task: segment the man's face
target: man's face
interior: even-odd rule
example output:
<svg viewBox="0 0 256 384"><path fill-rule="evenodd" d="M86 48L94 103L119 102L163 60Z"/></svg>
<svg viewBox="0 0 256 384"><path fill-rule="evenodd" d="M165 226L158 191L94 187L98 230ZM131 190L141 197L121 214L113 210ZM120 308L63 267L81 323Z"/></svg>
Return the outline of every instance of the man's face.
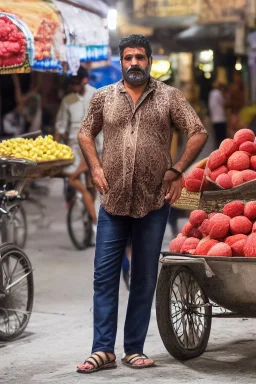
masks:
<svg viewBox="0 0 256 384"><path fill-rule="evenodd" d="M134 48L130 48L128 47L124 49L123 56L121 59L122 72L124 80L131 85L135 86L139 86L144 84L149 79L152 62L152 58L148 59L146 53L145 48L140 47Z"/></svg>
<svg viewBox="0 0 256 384"><path fill-rule="evenodd" d="M83 94L84 90L84 84L83 80L78 84L73 84L73 91L76 93Z"/></svg>

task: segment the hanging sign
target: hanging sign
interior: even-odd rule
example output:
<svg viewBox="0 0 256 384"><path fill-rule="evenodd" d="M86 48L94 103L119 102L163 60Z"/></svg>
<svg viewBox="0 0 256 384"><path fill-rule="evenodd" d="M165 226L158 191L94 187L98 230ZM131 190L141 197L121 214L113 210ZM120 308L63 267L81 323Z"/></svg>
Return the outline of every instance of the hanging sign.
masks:
<svg viewBox="0 0 256 384"><path fill-rule="evenodd" d="M209 0L201 0L200 3L199 19L199 23L217 23L234 22L238 22L243 14L247 5L247 0L227 0L223 1Z"/></svg>
<svg viewBox="0 0 256 384"><path fill-rule="evenodd" d="M134 18L161 17L172 17L187 16L197 14L198 8L198 0L164 0L166 1L160 0L151 1L145 0L134 0Z"/></svg>

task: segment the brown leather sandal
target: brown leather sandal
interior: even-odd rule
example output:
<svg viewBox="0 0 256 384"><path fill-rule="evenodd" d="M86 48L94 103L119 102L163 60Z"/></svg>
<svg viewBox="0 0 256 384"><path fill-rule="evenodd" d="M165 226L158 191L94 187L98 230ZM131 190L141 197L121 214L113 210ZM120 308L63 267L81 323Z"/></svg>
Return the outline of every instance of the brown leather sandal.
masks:
<svg viewBox="0 0 256 384"><path fill-rule="evenodd" d="M140 369L153 367L155 366L155 362L154 362L151 364L134 365L134 362L141 359L144 360L148 360L149 358L144 354L137 354L131 358L128 360L127 360L124 358L121 359L122 364L134 369Z"/></svg>
<svg viewBox="0 0 256 384"><path fill-rule="evenodd" d="M79 373L83 373L88 374L86 373L91 373L104 369L116 368L117 367L116 360L116 356L111 360L107 352L102 351L99 352L104 353L105 361L99 353L92 353L92 355L85 360L83 364L80 364L77 368L77 372ZM86 369L82 367L86 364L84 363L88 363L94 367L90 368ZM93 356L97 356L99 358L99 362L95 357Z"/></svg>

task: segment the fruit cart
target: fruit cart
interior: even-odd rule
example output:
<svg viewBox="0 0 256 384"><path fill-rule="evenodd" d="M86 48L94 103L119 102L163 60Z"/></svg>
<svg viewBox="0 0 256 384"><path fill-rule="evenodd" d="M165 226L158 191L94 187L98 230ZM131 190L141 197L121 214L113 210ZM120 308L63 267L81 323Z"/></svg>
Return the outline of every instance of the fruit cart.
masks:
<svg viewBox="0 0 256 384"><path fill-rule="evenodd" d="M156 296L156 309L158 326L161 337L168 352L173 356L181 360L196 357L202 354L207 347L213 317L256 317L256 294L255 290L256 260L256 142L254 133L246 128L237 132L233 139L227 139L222 142L219 149L210 155L209 160L205 159L192 170L186 180L182 195L176 204L177 208L192 210L188 221L184 226L180 234L170 242L169 252L163 252L161 260L162 266L158 281ZM228 156L221 150L228 150Z"/></svg>

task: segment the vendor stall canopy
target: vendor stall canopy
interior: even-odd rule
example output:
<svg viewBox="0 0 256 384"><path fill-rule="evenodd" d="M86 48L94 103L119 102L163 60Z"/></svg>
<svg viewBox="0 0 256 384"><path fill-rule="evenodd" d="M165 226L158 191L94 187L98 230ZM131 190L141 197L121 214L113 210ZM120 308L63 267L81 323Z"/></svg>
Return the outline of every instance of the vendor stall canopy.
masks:
<svg viewBox="0 0 256 384"><path fill-rule="evenodd" d="M92 1L84 0L0 0L0 74L27 73L33 70L63 72L63 63L68 63L69 72L75 75L81 62L107 60L109 53L109 35L106 20L108 6L99 0L95 0L93 5L87 6Z"/></svg>

